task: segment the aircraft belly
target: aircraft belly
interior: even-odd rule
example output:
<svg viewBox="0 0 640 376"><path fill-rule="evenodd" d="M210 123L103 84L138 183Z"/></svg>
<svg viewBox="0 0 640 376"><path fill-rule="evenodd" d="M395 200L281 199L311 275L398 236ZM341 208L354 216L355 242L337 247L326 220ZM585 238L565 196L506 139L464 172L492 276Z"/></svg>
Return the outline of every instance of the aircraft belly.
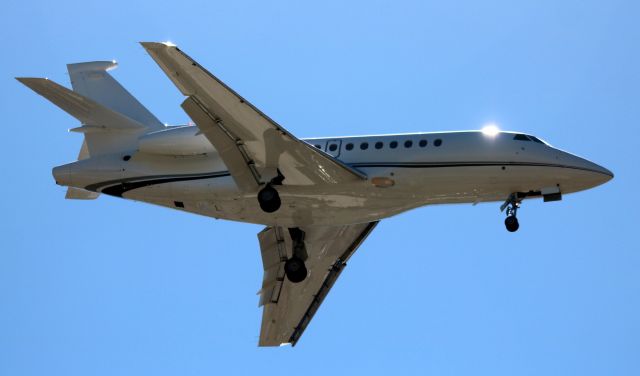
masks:
<svg viewBox="0 0 640 376"><path fill-rule="evenodd" d="M174 182L136 189L126 193L123 197L148 202L216 218L260 224L290 226L315 225L338 225L376 221L425 205L453 203L472 203L496 201L503 201L510 193L534 191L559 184L563 192L569 193L580 189L574 182L580 172L557 167L529 166L474 166L427 168L390 168L362 169L370 178L368 182L330 186L325 186L321 189L307 186L277 186L283 205L276 213L266 214L259 207L254 193L244 194L238 191L231 177L227 176L210 179ZM394 185L382 188L371 184L372 178L382 176L393 179Z"/></svg>

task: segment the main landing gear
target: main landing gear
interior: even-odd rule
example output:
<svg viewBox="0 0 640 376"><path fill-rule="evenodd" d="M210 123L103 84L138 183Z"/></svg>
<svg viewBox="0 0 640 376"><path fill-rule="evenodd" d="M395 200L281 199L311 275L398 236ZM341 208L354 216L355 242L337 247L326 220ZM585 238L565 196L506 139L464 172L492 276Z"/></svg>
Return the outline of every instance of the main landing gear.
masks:
<svg viewBox="0 0 640 376"><path fill-rule="evenodd" d="M294 283L302 282L307 276L308 272L304 262L308 257L304 240L306 233L298 228L289 228L289 233L291 237L293 245L293 255L285 262L284 269L288 280Z"/></svg>
<svg viewBox="0 0 640 376"><path fill-rule="evenodd" d="M272 213L276 211L280 208L281 204L281 200L278 191L274 187L274 185L282 185L282 183L285 178L278 169L277 171L277 175L258 192L257 198L261 208L264 212L268 213Z"/></svg>
<svg viewBox="0 0 640 376"><path fill-rule="evenodd" d="M516 216L518 210L524 197L520 197L517 193L512 193L509 197L501 207L501 211L506 211L507 216L504 222L506 227L507 231L512 232L516 232L519 228L519 224L518 220Z"/></svg>
<svg viewBox="0 0 640 376"><path fill-rule="evenodd" d="M278 210L281 205L281 201L279 195L277 191L271 184L267 184L263 189L259 191L257 198L261 208L264 212L268 213L272 213Z"/></svg>
<svg viewBox="0 0 640 376"><path fill-rule="evenodd" d="M286 261L284 267L287 278L290 282L297 283L302 282L306 277L308 272L307 271L304 261L299 258L294 256Z"/></svg>

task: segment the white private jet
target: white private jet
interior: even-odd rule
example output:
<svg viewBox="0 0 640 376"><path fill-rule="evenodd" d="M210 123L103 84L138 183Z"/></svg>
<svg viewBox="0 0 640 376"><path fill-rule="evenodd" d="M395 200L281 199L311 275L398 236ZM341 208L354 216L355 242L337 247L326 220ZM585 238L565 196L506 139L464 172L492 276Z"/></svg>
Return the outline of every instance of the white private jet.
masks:
<svg viewBox="0 0 640 376"><path fill-rule="evenodd" d="M609 170L587 160L555 148L533 135L499 131L495 126L479 131L402 134L298 139L227 86L173 44L144 42L143 46L186 98L181 106L196 125L165 126L106 72L116 67L116 62L91 62L68 65L73 91L44 78L16 78L21 82L80 121L82 125L70 130L84 134L84 141L77 161L52 169L56 184L68 186L66 197L70 199L95 199L100 193L159 205L212 217L266 225L258 235L264 269L259 305L264 306L259 346L295 345L350 258L380 220L424 205L458 203L503 202L501 208L507 215L505 222L507 230L513 232L519 228L516 212L524 199L541 197L544 201L559 201L563 194L589 189L609 181L614 176Z"/></svg>

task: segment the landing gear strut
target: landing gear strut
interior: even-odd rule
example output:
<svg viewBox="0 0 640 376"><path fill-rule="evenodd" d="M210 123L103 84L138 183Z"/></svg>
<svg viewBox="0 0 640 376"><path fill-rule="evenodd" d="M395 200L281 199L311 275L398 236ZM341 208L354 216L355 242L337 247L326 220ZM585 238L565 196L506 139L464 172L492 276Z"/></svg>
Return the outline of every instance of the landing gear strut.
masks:
<svg viewBox="0 0 640 376"><path fill-rule="evenodd" d="M263 189L259 191L257 198L261 208L264 212L268 213L272 213L278 210L281 205L281 201L278 193L276 189L271 185L267 184Z"/></svg>
<svg viewBox="0 0 640 376"><path fill-rule="evenodd" d="M297 283L302 282L307 276L308 272L304 262L308 257L304 240L306 233L298 228L289 228L289 233L291 237L293 245L293 254L291 258L286 261L284 267L285 273L290 282Z"/></svg>
<svg viewBox="0 0 640 376"><path fill-rule="evenodd" d="M516 193L512 193L509 197L501 207L501 211L504 211L506 208L506 213L507 217L504 222L506 227L507 231L512 232L516 232L519 228L519 224L518 220L516 216L518 210L521 204L523 198Z"/></svg>

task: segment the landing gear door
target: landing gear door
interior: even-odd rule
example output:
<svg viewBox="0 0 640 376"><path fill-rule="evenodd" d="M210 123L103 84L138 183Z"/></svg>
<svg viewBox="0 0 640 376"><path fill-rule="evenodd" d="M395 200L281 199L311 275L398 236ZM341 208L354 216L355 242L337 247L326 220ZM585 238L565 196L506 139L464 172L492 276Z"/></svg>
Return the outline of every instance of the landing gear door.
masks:
<svg viewBox="0 0 640 376"><path fill-rule="evenodd" d="M334 157L339 157L341 148L341 140L331 140L327 141L325 150L326 152Z"/></svg>

